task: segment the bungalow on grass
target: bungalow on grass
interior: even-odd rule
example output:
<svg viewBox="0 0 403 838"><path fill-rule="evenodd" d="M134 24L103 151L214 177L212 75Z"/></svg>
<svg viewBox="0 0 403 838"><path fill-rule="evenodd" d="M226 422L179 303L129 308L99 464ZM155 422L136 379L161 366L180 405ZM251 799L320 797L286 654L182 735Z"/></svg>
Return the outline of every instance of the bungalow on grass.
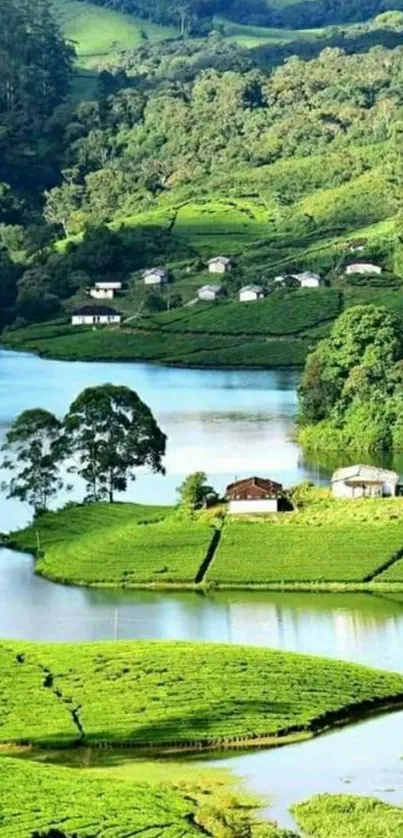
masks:
<svg viewBox="0 0 403 838"><path fill-rule="evenodd" d="M240 289L239 294L239 301L242 302L253 301L263 299L266 295L266 290L262 286L254 285L248 285Z"/></svg>
<svg viewBox="0 0 403 838"><path fill-rule="evenodd" d="M71 325L87 325L110 324L112 323L117 324L121 323L122 315L113 308L107 306L87 305L72 311Z"/></svg>
<svg viewBox="0 0 403 838"><path fill-rule="evenodd" d="M398 479L398 474L393 471L368 465L355 465L350 467L340 468L335 471L332 477L332 493L335 498L348 498L352 499L368 497L371 498L395 496Z"/></svg>
<svg viewBox="0 0 403 838"><path fill-rule="evenodd" d="M226 491L226 499L229 503L228 510L229 514L248 514L271 513L278 511L278 503L283 493L283 489L282 485L272 480L256 477L244 478L228 485Z"/></svg>
<svg viewBox="0 0 403 838"><path fill-rule="evenodd" d="M206 301L214 301L221 298L225 295L225 289L220 285L205 285L198 289L197 294L199 300Z"/></svg>
<svg viewBox="0 0 403 838"><path fill-rule="evenodd" d="M143 271L142 276L145 284L148 285L156 286L168 283L168 271L163 267L156 267L149 269Z"/></svg>
<svg viewBox="0 0 403 838"><path fill-rule="evenodd" d="M361 275L370 274L378 274L378 275L382 273L382 268L372 263L358 262L360 263L353 263L349 265L345 268L345 275L352 275L363 274Z"/></svg>
<svg viewBox="0 0 403 838"><path fill-rule="evenodd" d="M301 288L317 288L323 285L323 281L319 274L313 273L309 271L307 271L300 273L291 275L293 279L297 280L299 283Z"/></svg>
<svg viewBox="0 0 403 838"><path fill-rule="evenodd" d="M211 273L224 273L230 271L232 267L232 258L221 256L211 258L208 262L208 271Z"/></svg>

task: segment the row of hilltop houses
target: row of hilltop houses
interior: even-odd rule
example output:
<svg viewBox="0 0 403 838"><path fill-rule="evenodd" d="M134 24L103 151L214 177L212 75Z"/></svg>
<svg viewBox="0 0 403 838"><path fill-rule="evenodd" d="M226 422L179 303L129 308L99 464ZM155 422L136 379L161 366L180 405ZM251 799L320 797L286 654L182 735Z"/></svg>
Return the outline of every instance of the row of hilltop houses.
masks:
<svg viewBox="0 0 403 838"><path fill-rule="evenodd" d="M310 271L292 273L275 276L270 287L252 283L244 286L238 291L238 300L242 303L248 303L262 300L276 288L285 288L318 289L326 284L325 280L317 273ZM112 324L119 325L123 319L119 311L109 306L85 305L73 311L71 321L73 325L105 325ZM96 301L111 301L124 290L121 281L96 281L92 287L86 289L87 296ZM163 266L157 266L143 270L141 276L145 286L156 287L162 287L169 282L169 270ZM197 300L207 302L214 302L223 299L227 296L227 291L224 285L216 283L202 285L197 291ZM351 263L344 268L344 276L365 275L378 275L382 273L382 268L374 263L361 261ZM233 260L226 256L217 256L210 259L207 263L208 271L213 274L225 274L231 271L234 266ZM351 243L350 251L363 250L366 244L366 239L359 239Z"/></svg>
<svg viewBox="0 0 403 838"><path fill-rule="evenodd" d="M392 497L398 494L399 480L398 474L393 471L373 466L359 464L337 469L331 479L331 484L333 497L341 499L351 499ZM227 486L226 493L229 514L235 515L250 514L266 514L280 511L285 497L285 492L282 484L271 479L254 476L248 478L237 480Z"/></svg>

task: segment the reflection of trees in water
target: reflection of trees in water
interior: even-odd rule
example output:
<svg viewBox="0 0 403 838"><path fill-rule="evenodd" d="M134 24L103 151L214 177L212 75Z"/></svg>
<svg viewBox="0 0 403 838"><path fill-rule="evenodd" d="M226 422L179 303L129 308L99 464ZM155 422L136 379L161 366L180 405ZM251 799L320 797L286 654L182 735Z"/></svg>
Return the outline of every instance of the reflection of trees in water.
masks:
<svg viewBox="0 0 403 838"><path fill-rule="evenodd" d="M368 465L374 465L395 470L400 474L403 474L403 452L395 452L379 451L375 452L357 451L331 451L323 452L302 450L298 463L298 466L306 472L314 479L318 479L322 482L329 477L338 467L345 466L354 465L358 463Z"/></svg>

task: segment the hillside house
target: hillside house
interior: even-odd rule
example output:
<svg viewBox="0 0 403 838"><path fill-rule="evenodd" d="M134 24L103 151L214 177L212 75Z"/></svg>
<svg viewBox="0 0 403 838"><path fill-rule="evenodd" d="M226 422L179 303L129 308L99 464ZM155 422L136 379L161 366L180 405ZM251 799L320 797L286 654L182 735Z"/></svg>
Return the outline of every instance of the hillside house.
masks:
<svg viewBox="0 0 403 838"><path fill-rule="evenodd" d="M157 267L149 269L143 271L142 276L145 285L156 286L160 286L168 282L168 271L163 267Z"/></svg>
<svg viewBox="0 0 403 838"><path fill-rule="evenodd" d="M71 319L71 325L94 325L119 324L122 318L121 314L113 308L107 306L87 305L73 311Z"/></svg>
<svg viewBox="0 0 403 838"><path fill-rule="evenodd" d="M266 290L262 286L254 285L248 285L240 289L239 294L239 301L242 302L254 301L262 299L266 296Z"/></svg>
<svg viewBox="0 0 403 838"><path fill-rule="evenodd" d="M352 240L348 242L348 248L350 252L359 252L364 250L367 244L368 240L367 238L357 238L359 239Z"/></svg>
<svg viewBox="0 0 403 838"><path fill-rule="evenodd" d="M345 269L345 275L355 275L359 274L363 275L368 274L378 275L382 273L382 268L372 263L360 262L349 264Z"/></svg>
<svg viewBox="0 0 403 838"><path fill-rule="evenodd" d="M348 498L352 499L368 497L370 498L381 497L389 497L395 495L398 481L398 474L393 471L368 465L356 465L337 469L334 473L331 480L333 496L337 498Z"/></svg>
<svg viewBox="0 0 403 838"><path fill-rule="evenodd" d="M115 294L114 289L110 288L98 288L95 286L88 289L88 295L94 299L113 299Z"/></svg>
<svg viewBox="0 0 403 838"><path fill-rule="evenodd" d="M94 283L94 287L99 290L111 290L117 292L122 290L122 282L118 281L98 281Z"/></svg>
<svg viewBox="0 0 403 838"><path fill-rule="evenodd" d="M293 279L297 280L301 288L317 288L323 285L323 281L319 274L307 271L300 273L291 275Z"/></svg>
<svg viewBox="0 0 403 838"><path fill-rule="evenodd" d="M233 515L240 514L261 514L277 512L279 501L283 493L283 488L281 484L273 480L256 477L249 477L249 478L238 480L228 485L226 491L226 499L228 503L228 512Z"/></svg>
<svg viewBox="0 0 403 838"><path fill-rule="evenodd" d="M199 300L206 301L215 301L225 296L225 289L220 285L205 285L198 289L197 294Z"/></svg>
<svg viewBox="0 0 403 838"><path fill-rule="evenodd" d="M275 277L273 281L277 287L288 288L286 289L293 288L297 288L302 287L298 279L291 275L280 275Z"/></svg>
<svg viewBox="0 0 403 838"><path fill-rule="evenodd" d="M211 258L208 262L208 271L211 273L223 273L227 272L231 270L233 265L231 258L222 256Z"/></svg>

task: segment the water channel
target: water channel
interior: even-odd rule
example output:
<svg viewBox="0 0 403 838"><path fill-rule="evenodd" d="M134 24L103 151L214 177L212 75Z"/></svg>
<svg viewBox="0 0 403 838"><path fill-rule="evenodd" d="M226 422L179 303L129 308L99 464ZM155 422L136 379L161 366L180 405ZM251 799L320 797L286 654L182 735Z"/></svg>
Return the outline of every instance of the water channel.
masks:
<svg viewBox="0 0 403 838"><path fill-rule="evenodd" d="M0 551L0 637L39 640L87 640L129 638L166 638L244 643L324 655L403 672L403 595L386 596L244 592L185 593L125 592L69 588L33 576L31 557L4 549ZM288 485L306 477L319 481L327 481L330 468L307 462L291 438L298 377L296 371L252 372L170 370L145 365L68 363L46 361L28 355L0 352L0 439L14 416L25 408L40 405L62 414L74 396L85 387L106 381L129 384L150 405L169 438L166 478L141 474L129 496L141 502L173 502L177 484L190 471L203 467L219 490L231 478L256 472L268 474ZM331 733L320 738L281 749L229 755L222 759L209 758L207 764L228 768L246 781L247 786L273 801L269 813L285 825L293 823L288 811L289 804L318 792L344 792L375 795L390 802L403 803L403 711L382 716ZM0 530L5 531L28 521L29 513L23 505L1 499Z"/></svg>

